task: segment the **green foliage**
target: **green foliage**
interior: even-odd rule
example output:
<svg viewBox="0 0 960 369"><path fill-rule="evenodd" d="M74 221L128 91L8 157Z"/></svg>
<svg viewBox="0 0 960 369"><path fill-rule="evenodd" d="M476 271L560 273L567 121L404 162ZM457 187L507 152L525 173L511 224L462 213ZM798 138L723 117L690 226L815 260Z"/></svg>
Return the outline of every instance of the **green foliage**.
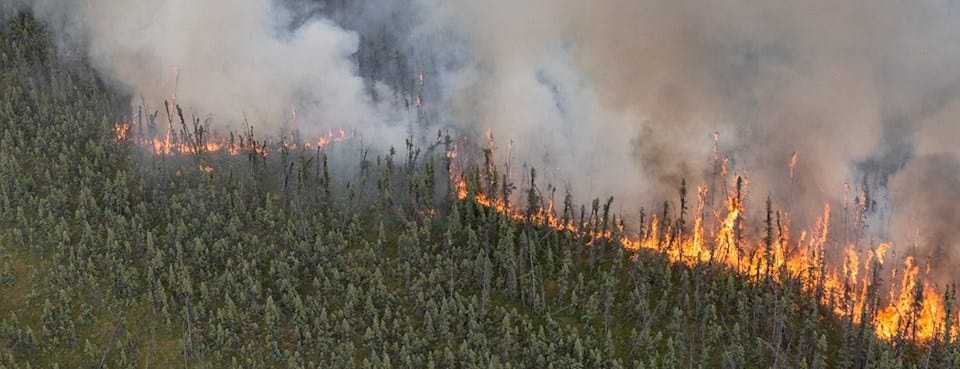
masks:
<svg viewBox="0 0 960 369"><path fill-rule="evenodd" d="M470 201L455 201L449 181L451 166L445 152L415 149L408 141L406 164L397 165L394 148L371 164L364 148L357 175L338 175L335 157L324 152L285 151L280 155L230 155L202 150L205 131L195 119L189 128L177 106L182 132L198 148L187 154L154 155L116 137L113 123L123 119L127 102L109 92L82 60L64 60L41 25L28 15L16 15L0 31L0 223L0 367L262 367L477 368L500 367L574 368L745 367L837 367L856 362L872 367L897 368L924 361L956 367L960 353L956 344L939 343L929 356L880 341L824 314L816 299L786 284L752 283L719 268L676 266L657 253L625 251L612 241L524 223ZM579 211L587 230L618 232L610 200ZM487 162L484 183L477 169L470 190L508 196L512 185ZM545 208L531 168L525 213L534 214ZM688 208L683 184L676 231L682 235ZM562 218L572 220L576 215L568 196ZM242 133L238 139L255 148L263 144ZM767 211L767 244L772 242L772 218ZM215 168L213 173L198 169L199 164Z"/></svg>

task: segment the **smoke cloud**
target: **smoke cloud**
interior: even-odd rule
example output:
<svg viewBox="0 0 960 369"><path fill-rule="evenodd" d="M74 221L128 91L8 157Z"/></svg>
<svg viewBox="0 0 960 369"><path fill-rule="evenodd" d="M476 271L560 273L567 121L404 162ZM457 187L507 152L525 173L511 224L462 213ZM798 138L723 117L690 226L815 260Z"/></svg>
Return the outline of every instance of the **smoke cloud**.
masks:
<svg viewBox="0 0 960 369"><path fill-rule="evenodd" d="M512 158L514 170L533 165L553 183L571 190L579 202L614 194L624 213L668 199L675 202L681 177L693 186L704 184L715 194L724 190L717 180L713 135L718 132L718 155L729 158L730 173L745 175L757 206L767 194L798 223L811 224L826 202L841 203L845 187L867 183L879 197L870 225L878 237L894 236L899 246L919 215L934 231L921 241L941 255L953 255L958 247L948 243L950 226L960 221L950 206L937 199L956 187L960 108L960 72L960 5L948 0L790 0L767 2L735 0L507 0L225 1L35 0L18 2L85 43L89 57L105 79L153 102L171 98L174 91L178 102L228 123L245 114L271 130L284 126L296 106L298 130L342 126L383 130L380 136L399 138L408 134L407 125L426 132L437 127L455 127L467 134L493 133L501 160ZM795 152L800 160L791 179L789 164ZM423 98L423 107L411 108L414 97Z"/></svg>
<svg viewBox="0 0 960 369"><path fill-rule="evenodd" d="M894 208L893 233L901 248L917 256L928 263L932 273L938 280L952 282L956 277L956 266L960 259L960 208L952 199L960 186L960 161L955 156L939 154L915 158L912 163L895 177L891 184L891 203Z"/></svg>
<svg viewBox="0 0 960 369"><path fill-rule="evenodd" d="M610 193L652 193L658 197L674 194L680 178L699 179L712 171L712 132L719 131L721 150L731 156L738 171L749 175L757 188L778 193L788 175L788 164L794 151L800 155L799 189L827 199L838 196L844 182L856 180L853 170L859 162L913 146L920 121L942 109L945 102L953 100L958 78L948 70L960 57L949 44L960 25L947 11L955 6L934 1L907 4L893 1L791 1L760 3L730 0L698 1L600 1L545 0L531 1L442 2L437 5L438 20L465 34L471 45L470 65L453 78L450 110L462 119L493 127L495 132L551 142L558 155L569 152L570 166L592 168L598 176L611 175L625 180L608 185ZM626 172L637 172L636 176L621 177Z"/></svg>
<svg viewBox="0 0 960 369"><path fill-rule="evenodd" d="M358 49L359 35L340 27L324 16L301 20L295 29L288 28L297 16L271 0L167 0L159 1L99 0L79 1L57 0L36 0L13 5L29 8L57 28L64 44L83 48L92 64L107 82L132 94L136 103L162 105L165 100L182 105L188 111L197 112L228 128L235 128L245 121L267 131L299 129L308 135L339 127L371 128L373 123L397 118L388 116L389 111L372 103L356 70L354 55ZM293 123L295 112L300 120Z"/></svg>
<svg viewBox="0 0 960 369"><path fill-rule="evenodd" d="M796 223L811 224L829 201L838 212L844 197L850 202L864 183L874 195L887 194L895 201L874 197L870 232L883 239L894 235L902 254L913 253L902 233L916 223L903 213L918 212L931 227L918 256L953 254L958 247L948 242L958 220L941 199L951 189L957 155L960 73L954 70L960 59L960 5L950 1L926 0L916 2L855 0L750 2L737 0L680 1L670 0L539 0L521 1L433 1L423 34L452 33L468 47L450 47L459 66L448 73L444 111L470 127L488 127L503 137L525 143L514 147L514 155L557 172L557 177L570 181L580 200L612 193L629 206L676 198L681 177L693 184L710 184L718 192L711 134L719 132L719 155L730 157L730 172L747 176L753 197L771 196L779 206L791 212ZM799 158L794 179L790 177L789 163L795 151ZM940 159L913 159L920 155L933 155ZM951 260L934 265L945 271Z"/></svg>

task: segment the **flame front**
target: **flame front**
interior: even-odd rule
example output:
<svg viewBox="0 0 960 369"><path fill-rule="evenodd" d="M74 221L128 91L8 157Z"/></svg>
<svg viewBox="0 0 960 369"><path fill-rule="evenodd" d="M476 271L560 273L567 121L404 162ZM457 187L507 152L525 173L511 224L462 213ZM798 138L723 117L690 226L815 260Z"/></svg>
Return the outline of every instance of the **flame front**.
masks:
<svg viewBox="0 0 960 369"><path fill-rule="evenodd" d="M522 222L528 222L562 231L570 231L592 240L603 238L617 241L628 250L649 250L666 254L671 262L691 265L707 263L723 266L734 272L753 280L769 279L779 283L785 278L798 277L804 290L815 295L838 316L847 318L859 325L866 316L879 338L892 341L900 338L922 343L943 339L947 320L960 321L960 314L948 317L943 295L922 278L922 274L913 257L905 258L902 268L898 269L885 259L892 244L882 243L863 251L851 244L844 247L841 268L832 268L826 264L831 208L827 202L813 229L801 231L799 239L793 240L790 235L789 214L777 212L776 237L751 241L743 231L742 214L742 194L729 194L726 208L712 214L712 219L705 219L708 187L698 186L696 211L690 235L663 230L663 220L655 217L642 229L640 238L626 236L620 229L599 230L589 224L578 225L572 220L560 220L554 211L552 201L531 215L510 207L506 200L476 190L472 197L461 166L454 165L453 184L455 194L461 201L471 201ZM870 295L870 286L880 282L880 273L889 266L893 281L899 281L899 285L893 286L887 299L880 299ZM716 153L721 165L722 175L726 175L726 158ZM958 324L952 324L950 340L955 341L958 334ZM796 152L790 161L790 174L792 179L797 160ZM455 150L447 153L448 158L455 159L463 156ZM871 305L875 314L866 313ZM492 147L492 139L488 134L488 141ZM487 174L494 170L487 167Z"/></svg>
<svg viewBox="0 0 960 369"><path fill-rule="evenodd" d="M726 207L716 210L707 207L709 189L705 186L698 186L696 208L691 229L672 231L664 226L664 220L654 216L641 230L639 238L627 236L620 225L602 229L588 224L576 224L572 217L558 218L551 200L530 215L511 207L507 199L468 185L466 160L456 145L445 153L449 162L453 193L460 201L471 201L521 222L527 222L561 231L573 232L590 240L588 244L600 239L619 242L627 250L647 250L664 253L671 262L689 265L706 264L722 266L751 280L770 280L780 283L785 278L799 278L803 289L816 296L838 316L848 318L857 325L868 317L878 337L888 340L906 339L918 342L929 342L945 336L945 322L951 319L960 322L960 314L948 318L943 295L925 280L913 257L905 257L902 268L892 267L886 256L892 245L884 242L863 251L853 244L845 245L840 268L831 268L825 264L830 224L831 209L828 203L812 229L803 229L797 239L791 238L788 212L777 212L776 225L768 224L768 237L752 240L744 229L742 214L747 181L738 176L735 185L723 187L736 189L727 195ZM158 155L195 153L199 150L235 155L245 150L238 142L224 140L215 140L193 145L172 140L169 129L163 138L139 139L132 137L130 123L120 123L114 129L118 141L131 140ZM321 148L356 136L341 129L332 130L312 141L302 144L304 148ZM884 300L886 305L879 305L880 299L870 295L870 286L879 282L880 272L889 267L890 281L898 281ZM494 146L492 134L487 131L486 164L479 174L489 179L498 177L491 156ZM727 157L721 157L715 146L715 154L723 179L727 174ZM266 144L248 144L247 148L267 156ZM797 156L795 152L790 163L790 175L793 179ZM952 324L950 340L956 340L959 324ZM199 165L202 172L213 172L213 167ZM298 145L282 144L280 148L297 149ZM863 314L872 307L875 314Z"/></svg>
<svg viewBox="0 0 960 369"><path fill-rule="evenodd" d="M356 134L352 132L348 132L341 128L335 130L331 128L325 133L312 140L299 144L292 143L292 138L275 143L269 141L257 143L252 141L242 142L230 138L210 137L183 139L176 139L172 128L165 130L162 136L146 137L131 134L131 123L119 123L114 126L115 137L116 141L132 140L134 144L148 149L152 154L159 155L210 153L224 153L230 155L238 155L246 149L265 156L279 151L285 148L290 150L305 149L310 150L321 149L331 144L355 138ZM295 107L291 113L296 114ZM211 172L212 168L203 171Z"/></svg>

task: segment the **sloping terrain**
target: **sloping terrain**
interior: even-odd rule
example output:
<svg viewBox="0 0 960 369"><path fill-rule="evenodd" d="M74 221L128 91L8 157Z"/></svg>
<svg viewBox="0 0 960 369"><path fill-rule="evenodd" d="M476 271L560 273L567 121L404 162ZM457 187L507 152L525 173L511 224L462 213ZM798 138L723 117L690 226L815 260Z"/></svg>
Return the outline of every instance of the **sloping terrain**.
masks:
<svg viewBox="0 0 960 369"><path fill-rule="evenodd" d="M615 237L593 237L585 233L536 225L456 195L444 139L437 146L339 158L322 150L284 149L266 154L250 136L237 156L198 149L155 156L116 130L129 104L103 85L80 57L64 55L51 44L44 27L28 15L18 15L0 30L0 329L0 368L152 367L461 368L531 367L542 368L707 368L851 368L960 367L960 345L948 333L928 342L877 339L869 322L838 317L791 278L753 280L709 264L675 264L662 252L625 250ZM598 203L577 213L589 228L617 232L609 208ZM520 189L531 194L519 212L536 213L541 205L535 181ZM468 193L485 191L482 179L466 181ZM332 162L347 163L355 169L337 173Z"/></svg>

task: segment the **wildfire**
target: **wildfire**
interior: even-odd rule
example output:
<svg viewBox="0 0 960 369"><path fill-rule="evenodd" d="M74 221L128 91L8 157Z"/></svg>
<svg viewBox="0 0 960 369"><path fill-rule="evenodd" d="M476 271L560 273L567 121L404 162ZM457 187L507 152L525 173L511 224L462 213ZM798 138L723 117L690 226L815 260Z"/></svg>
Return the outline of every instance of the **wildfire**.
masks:
<svg viewBox="0 0 960 369"><path fill-rule="evenodd" d="M832 307L835 314L859 325L864 318L869 319L878 337L891 341L902 338L918 342L928 342L943 338L947 319L960 320L960 314L948 318L943 295L922 278L922 273L912 257L906 258L900 270L884 259L891 245L884 242L861 253L852 243L843 250L843 261L839 268L831 269L825 262L831 211L830 204L824 204L824 212L811 230L802 230L797 240L790 237L789 214L778 212L775 220L770 216L771 233L762 239L750 239L743 229L743 193L730 194L725 208L711 213L705 210L709 189L705 186L698 186L696 212L689 234L668 231L656 216L644 228L640 238L625 236L621 229L597 230L595 226L557 218L552 201L533 215L511 207L505 199L475 190L472 196L463 172L464 166L453 165L453 190L459 200L473 202L508 216L516 221L529 222L561 231L570 231L592 240L603 238L617 241L629 250L648 250L665 253L671 262L692 265L703 263L717 264L753 280L769 279L779 283L786 277L799 277L804 290L817 294L824 305ZM893 281L899 281L898 285L892 286L886 300L871 296L870 286L879 283L879 274L883 268L889 268ZM726 174L726 158L716 153L716 158L720 159L722 171ZM447 153L448 158L455 159L463 156L454 149ZM791 178L797 161L795 152L790 162ZM950 337L956 341L958 330L954 323ZM865 312L869 306L873 306L874 315ZM494 143L488 133L489 148Z"/></svg>
<svg viewBox="0 0 960 369"><path fill-rule="evenodd" d="M122 141L126 139L129 133L130 129L130 125L126 123L121 123L114 126L115 140L118 141Z"/></svg>
<svg viewBox="0 0 960 369"><path fill-rule="evenodd" d="M348 132L341 128L336 130L332 129L314 139L301 144L282 142L275 143L268 141L259 143L252 141L243 143L231 138L214 137L214 138L203 137L202 142L190 142L194 140L200 140L195 137L190 140L176 139L172 129L168 129L162 136L144 137L137 135L132 135L130 123L117 123L114 127L115 139L119 141L130 140L135 144L149 150L152 154L159 155L210 153L224 153L230 155L238 155L246 149L251 150L265 156L283 149L295 150L303 148L308 150L321 149L331 144L355 138L356 134L352 132ZM213 169L208 167L200 169L209 173Z"/></svg>
<svg viewBox="0 0 960 369"><path fill-rule="evenodd" d="M718 210L708 206L709 187L702 185L697 188L696 205L691 229L685 230L665 226L664 220L654 216L643 228L640 237L630 237L622 230L622 224L601 229L592 224L578 224L572 219L558 217L551 200L531 215L510 206L507 198L468 185L466 158L459 151L465 140L445 152L450 168L453 194L461 201L470 201L508 216L515 221L527 222L561 231L569 231L589 239L588 245L601 239L619 242L627 250L648 250L664 253L673 263L719 265L750 279L780 282L786 277L799 278L803 289L819 297L821 303L832 308L835 314L858 324L866 317L879 338L893 341L901 338L921 342L929 342L943 337L948 314L943 295L927 282L913 257L907 257L899 269L886 259L891 244L881 243L865 250L853 244L846 245L839 268L830 268L825 262L832 208L827 203L812 229L802 230L796 240L790 235L790 214L778 211L774 220L772 210L767 217L767 237L755 237L744 230L742 214L747 180L737 177L724 207ZM200 152L238 154L247 148L265 156L283 149L299 149L297 144L246 143L245 148L233 140L216 139L192 144L172 139L171 129L163 137L137 138L129 123L120 123L113 128L117 141L131 140L156 155L187 154ZM307 149L319 148L355 137L342 129L332 130L301 146ZM869 287L880 282L879 274L888 267L893 285L885 299L878 298ZM486 162L478 176L498 177L490 154L494 149L493 135L487 130ZM714 150L725 177L727 159ZM795 152L790 163L790 174L793 179L797 156ZM198 164L199 171L210 173L215 168ZM958 324L954 324L950 336L953 341L958 335ZM959 315L950 319L960 320Z"/></svg>

